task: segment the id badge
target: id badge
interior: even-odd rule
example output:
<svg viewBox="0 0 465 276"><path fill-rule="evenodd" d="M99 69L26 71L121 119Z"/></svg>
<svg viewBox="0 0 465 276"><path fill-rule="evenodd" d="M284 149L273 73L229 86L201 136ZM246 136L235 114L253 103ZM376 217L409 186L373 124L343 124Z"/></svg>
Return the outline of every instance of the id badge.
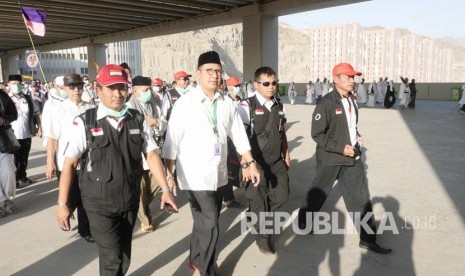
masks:
<svg viewBox="0 0 465 276"><path fill-rule="evenodd" d="M220 143L215 143L214 146L214 156L221 156L222 154L222 144Z"/></svg>

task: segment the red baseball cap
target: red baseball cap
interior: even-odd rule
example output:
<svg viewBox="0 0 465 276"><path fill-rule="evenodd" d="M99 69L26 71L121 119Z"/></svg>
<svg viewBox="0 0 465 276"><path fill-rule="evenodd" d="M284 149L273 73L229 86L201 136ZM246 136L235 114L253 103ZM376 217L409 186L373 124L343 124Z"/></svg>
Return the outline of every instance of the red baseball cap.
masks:
<svg viewBox="0 0 465 276"><path fill-rule="evenodd" d="M231 76L226 82L228 87L229 86L236 86L240 84L240 80L236 77L234 76Z"/></svg>
<svg viewBox="0 0 465 276"><path fill-rule="evenodd" d="M176 82L179 78L183 78L192 77L192 75L188 74L184 71L179 71L175 73L174 75L174 79Z"/></svg>
<svg viewBox="0 0 465 276"><path fill-rule="evenodd" d="M158 78L154 78L153 80L152 78L152 86L162 86L163 84L163 83L162 79Z"/></svg>
<svg viewBox="0 0 465 276"><path fill-rule="evenodd" d="M342 74L350 76L358 76L362 75L362 73L354 70L352 66L348 63L338 63L333 69L333 76L338 76L336 75Z"/></svg>
<svg viewBox="0 0 465 276"><path fill-rule="evenodd" d="M98 83L104 86L108 86L116 84L130 84L130 81L128 80L128 76L124 68L121 66L113 64L109 64L102 67L97 75L96 80Z"/></svg>

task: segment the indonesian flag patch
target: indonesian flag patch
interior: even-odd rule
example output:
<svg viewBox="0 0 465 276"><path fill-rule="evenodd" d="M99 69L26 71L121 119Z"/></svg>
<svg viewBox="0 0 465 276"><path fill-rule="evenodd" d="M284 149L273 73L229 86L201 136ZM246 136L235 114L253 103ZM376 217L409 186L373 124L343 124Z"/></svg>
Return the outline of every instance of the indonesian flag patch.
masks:
<svg viewBox="0 0 465 276"><path fill-rule="evenodd" d="M109 75L112 76L122 76L123 74L120 70L114 69L110 69Z"/></svg>
<svg viewBox="0 0 465 276"><path fill-rule="evenodd" d="M92 136L102 136L104 134L103 129L104 128L92 128L91 130Z"/></svg>
<svg viewBox="0 0 465 276"><path fill-rule="evenodd" d="M335 111L336 115L342 114L342 109L341 108L337 108Z"/></svg>
<svg viewBox="0 0 465 276"><path fill-rule="evenodd" d="M256 115L263 115L264 113L263 109L256 109L255 112Z"/></svg>

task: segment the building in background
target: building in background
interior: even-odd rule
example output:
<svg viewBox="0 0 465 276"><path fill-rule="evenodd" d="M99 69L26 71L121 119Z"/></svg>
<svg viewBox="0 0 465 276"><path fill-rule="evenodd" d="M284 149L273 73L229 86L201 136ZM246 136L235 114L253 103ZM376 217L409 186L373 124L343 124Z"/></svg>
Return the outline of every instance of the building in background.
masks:
<svg viewBox="0 0 465 276"><path fill-rule="evenodd" d="M47 80L52 80L56 77L70 73L75 73L83 75L88 75L88 56L86 47L76 47L78 48L65 49L39 53L41 64ZM131 68L134 76L141 74L141 48L140 40L133 40L131 41L124 41L107 44L106 52L107 58L107 64L119 64L126 61ZM25 60L25 54L21 54L17 56L19 73L27 77L30 77L32 72L28 70ZM33 75L34 79L39 79L43 80L43 78L39 67L36 67ZM89 66L99 66L95 64Z"/></svg>
<svg viewBox="0 0 465 276"><path fill-rule="evenodd" d="M304 32L309 39L309 52L311 57L310 74L310 79L314 79L331 76L331 70L334 65L340 62L349 62L364 73L366 81L377 80L381 77L386 77L397 80L400 74L415 79L419 82L448 82L453 80L453 53L451 49L444 46L436 40L414 34L404 29L388 29L380 27L362 27L357 23L347 23L349 24L329 25L309 29Z"/></svg>

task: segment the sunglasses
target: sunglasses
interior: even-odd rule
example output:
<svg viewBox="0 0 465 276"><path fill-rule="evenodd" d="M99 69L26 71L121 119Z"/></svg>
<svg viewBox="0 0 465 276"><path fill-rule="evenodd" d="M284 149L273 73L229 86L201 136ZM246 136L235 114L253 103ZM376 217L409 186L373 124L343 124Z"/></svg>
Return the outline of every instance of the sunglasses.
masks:
<svg viewBox="0 0 465 276"><path fill-rule="evenodd" d="M188 81L189 81L189 78L180 78L177 80Z"/></svg>
<svg viewBox="0 0 465 276"><path fill-rule="evenodd" d="M260 84L261 84L265 87L269 87L270 85L275 86L277 85L277 81L272 81L274 82L256 82Z"/></svg>
<svg viewBox="0 0 465 276"><path fill-rule="evenodd" d="M69 87L70 90L75 90L73 89L78 88L78 90L83 90L84 84L80 83L76 84L74 84L73 83L66 86Z"/></svg>

